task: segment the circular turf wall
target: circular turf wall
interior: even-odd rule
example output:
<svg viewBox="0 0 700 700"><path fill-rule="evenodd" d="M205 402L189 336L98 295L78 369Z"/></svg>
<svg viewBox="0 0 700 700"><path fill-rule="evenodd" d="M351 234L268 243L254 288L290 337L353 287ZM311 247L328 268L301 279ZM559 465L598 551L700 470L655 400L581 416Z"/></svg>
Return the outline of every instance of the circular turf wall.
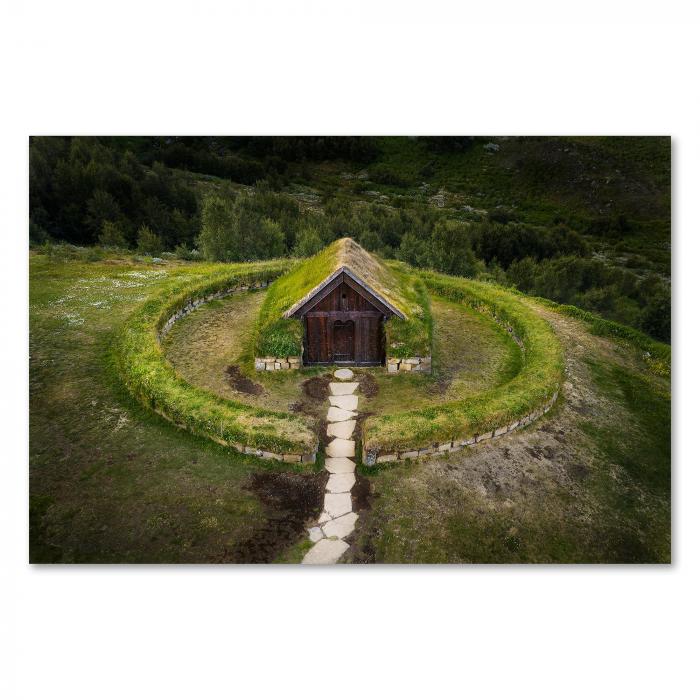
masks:
<svg viewBox="0 0 700 700"><path fill-rule="evenodd" d="M509 332L522 351L523 361L520 372L505 384L468 399L452 401L422 409L368 418L363 425L363 459L367 465L457 450L502 435L532 422L549 410L556 400L564 374L563 350L550 325L513 293L493 285L434 273L422 273L422 277L431 293L471 307L480 312L489 315Z"/></svg>
<svg viewBox="0 0 700 700"><path fill-rule="evenodd" d="M204 303L240 291L267 286L270 281L284 272L287 267L283 262L233 266L225 272L203 276L195 281L176 283L151 297L129 318L117 337L113 350L116 367L129 392L141 403L180 427L241 452L263 458L295 463L315 462L318 440L307 420L299 416L254 407L218 396L208 391L191 385L179 376L162 351L160 340L177 321Z"/></svg>

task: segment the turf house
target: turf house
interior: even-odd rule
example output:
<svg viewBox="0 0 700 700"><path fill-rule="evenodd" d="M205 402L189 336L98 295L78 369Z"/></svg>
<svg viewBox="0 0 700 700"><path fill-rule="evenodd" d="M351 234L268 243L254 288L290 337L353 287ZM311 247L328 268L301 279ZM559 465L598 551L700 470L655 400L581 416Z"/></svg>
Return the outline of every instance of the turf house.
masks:
<svg viewBox="0 0 700 700"><path fill-rule="evenodd" d="M422 283L411 275L378 259L349 238L343 238L333 243L314 257L302 263L271 285L261 312L255 365L258 370L296 369L302 365L338 365L359 366L386 365L389 372L408 371L428 371L430 367L430 347L429 312Z"/></svg>

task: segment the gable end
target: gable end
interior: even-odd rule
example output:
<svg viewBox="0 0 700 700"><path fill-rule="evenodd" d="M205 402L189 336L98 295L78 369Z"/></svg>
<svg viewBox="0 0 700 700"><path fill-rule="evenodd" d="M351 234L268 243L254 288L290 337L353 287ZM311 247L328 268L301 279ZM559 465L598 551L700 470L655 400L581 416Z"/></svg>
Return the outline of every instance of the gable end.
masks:
<svg viewBox="0 0 700 700"><path fill-rule="evenodd" d="M300 317L327 296L336 287L344 281L353 288L379 310L387 316L394 315L405 320L405 315L370 287L347 268L343 266L329 276L283 314L284 318Z"/></svg>

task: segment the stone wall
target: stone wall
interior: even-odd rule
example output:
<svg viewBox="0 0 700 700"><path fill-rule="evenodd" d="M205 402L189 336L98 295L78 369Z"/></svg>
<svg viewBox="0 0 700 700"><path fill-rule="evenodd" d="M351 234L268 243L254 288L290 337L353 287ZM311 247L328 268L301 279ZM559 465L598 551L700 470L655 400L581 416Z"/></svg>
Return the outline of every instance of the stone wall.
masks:
<svg viewBox="0 0 700 700"><path fill-rule="evenodd" d="M271 357L255 358L255 370L262 371L297 370L301 368L302 359L301 356L290 356L281 358Z"/></svg>
<svg viewBox="0 0 700 700"><path fill-rule="evenodd" d="M259 282L254 282L248 285L241 285L210 294L204 297L189 300L185 305L171 316L162 326L159 330L159 339L162 340L176 322L190 313L200 306L211 301L227 297L236 292L248 291L252 289L265 288L270 284L266 281Z"/></svg>
<svg viewBox="0 0 700 700"><path fill-rule="evenodd" d="M423 357L400 358L392 357L386 358L387 373L396 373L405 371L420 372L431 372L432 366L432 359L430 355Z"/></svg>
<svg viewBox="0 0 700 700"><path fill-rule="evenodd" d="M167 320L160 329L158 335L160 341L176 322L203 304L229 296L234 293L268 286L268 282L262 281L245 285L241 285L210 294L204 297L190 300ZM255 456L264 459L290 463L302 463L306 464L315 463L317 455L316 451L308 454L284 453L275 453L237 443L230 443L223 440L218 440L210 435L206 436L225 446L230 447L241 453ZM302 358L285 358L288 364L291 359L296 359L298 363L297 368L300 364ZM171 422L171 418L160 411L155 411ZM281 362L277 358L273 358L273 362ZM183 430L188 428L183 425L179 425Z"/></svg>
<svg viewBox="0 0 700 700"><path fill-rule="evenodd" d="M454 452L488 440L496 438L528 425L549 411L556 401L558 396L558 390L543 406L520 418L500 427L480 434L459 438L441 444L435 443L429 446L418 447L400 451L381 453L369 452L363 448L363 462L369 466L382 463L422 457L442 453Z"/></svg>

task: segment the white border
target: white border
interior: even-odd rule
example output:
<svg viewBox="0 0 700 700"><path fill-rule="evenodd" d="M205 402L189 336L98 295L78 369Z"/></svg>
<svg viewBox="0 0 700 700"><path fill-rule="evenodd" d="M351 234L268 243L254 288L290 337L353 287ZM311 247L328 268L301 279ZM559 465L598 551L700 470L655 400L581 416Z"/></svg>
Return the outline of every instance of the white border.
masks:
<svg viewBox="0 0 700 700"><path fill-rule="evenodd" d="M213 2L67 2L24 2L0 9L3 121L0 137L0 204L3 270L0 297L3 381L0 507L2 604L0 694L7 698L284 697L384 697L689 698L695 696L698 616L698 466L694 396L698 394L697 262L700 258L699 191L698 17L690 3L593 0L584 4L495 0L487 4L435 2ZM31 133L275 133L672 134L674 152L674 302L675 378L674 411L674 565L670 567L567 567L341 568L325 571L270 567L28 567L27 561L27 305L26 244L27 136Z"/></svg>

